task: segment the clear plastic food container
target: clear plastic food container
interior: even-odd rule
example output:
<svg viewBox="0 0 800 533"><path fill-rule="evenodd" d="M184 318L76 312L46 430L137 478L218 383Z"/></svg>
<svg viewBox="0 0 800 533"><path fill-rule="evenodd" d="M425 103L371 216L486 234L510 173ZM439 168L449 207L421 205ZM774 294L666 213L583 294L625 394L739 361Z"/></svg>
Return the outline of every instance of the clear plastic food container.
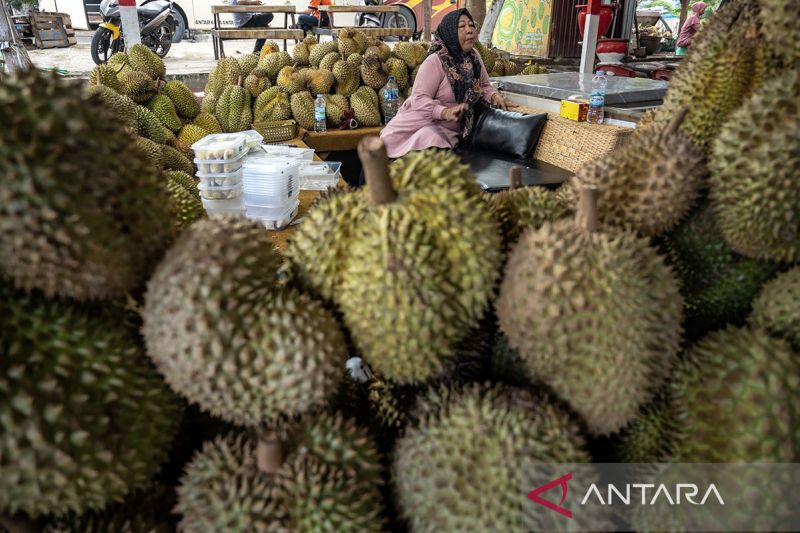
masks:
<svg viewBox="0 0 800 533"><path fill-rule="evenodd" d="M198 186L201 198L212 200L224 200L236 198L243 195L243 188L241 184L226 186L211 186L200 183Z"/></svg>
<svg viewBox="0 0 800 533"><path fill-rule="evenodd" d="M306 190L324 190L336 187L340 176L341 162L329 162L304 162L299 168L299 173L301 189Z"/></svg>
<svg viewBox="0 0 800 533"><path fill-rule="evenodd" d="M271 144L267 145L263 145L262 149L267 155L272 156L288 157L289 158L304 161L312 161L314 156L314 150L310 148L301 148L277 144Z"/></svg>
<svg viewBox="0 0 800 533"><path fill-rule="evenodd" d="M264 207L254 211L252 207L248 205L247 212L247 217L261 222L267 230L279 230L288 226L297 214L299 206L299 201L294 201L282 208L269 211L269 214L261 215L255 213L260 212L267 213Z"/></svg>
<svg viewBox="0 0 800 533"><path fill-rule="evenodd" d="M263 136L258 131L254 130L247 130L239 133L245 135L246 139L246 145L249 149L258 148L261 144L263 140Z"/></svg>
<svg viewBox="0 0 800 533"><path fill-rule="evenodd" d="M241 169L231 173L210 173L197 172L196 175L200 180L200 184L209 187L215 187L239 185L242 183L242 173Z"/></svg>
<svg viewBox="0 0 800 533"><path fill-rule="evenodd" d="M242 195L233 199L217 200L202 199L203 205L210 219L228 215L238 215L244 217L246 213L244 201Z"/></svg>
<svg viewBox="0 0 800 533"><path fill-rule="evenodd" d="M243 186L247 203L266 206L275 207L283 205L288 201L297 197L300 187L297 164L287 165L275 160L261 160L254 162L248 159L243 172Z"/></svg>
<svg viewBox="0 0 800 533"><path fill-rule="evenodd" d="M247 136L240 132L236 133L225 133L208 135L196 142L191 146L196 158L203 161L218 160L226 161L235 160L247 152Z"/></svg>

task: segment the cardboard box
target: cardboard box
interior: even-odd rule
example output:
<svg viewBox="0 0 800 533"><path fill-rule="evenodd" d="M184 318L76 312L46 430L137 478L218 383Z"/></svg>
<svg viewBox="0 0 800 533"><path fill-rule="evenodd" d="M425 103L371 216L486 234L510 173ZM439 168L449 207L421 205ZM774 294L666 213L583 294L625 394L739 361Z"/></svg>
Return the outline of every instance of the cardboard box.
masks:
<svg viewBox="0 0 800 533"><path fill-rule="evenodd" d="M586 121L588 110L588 103L586 102L566 100L561 100L560 116L579 122Z"/></svg>

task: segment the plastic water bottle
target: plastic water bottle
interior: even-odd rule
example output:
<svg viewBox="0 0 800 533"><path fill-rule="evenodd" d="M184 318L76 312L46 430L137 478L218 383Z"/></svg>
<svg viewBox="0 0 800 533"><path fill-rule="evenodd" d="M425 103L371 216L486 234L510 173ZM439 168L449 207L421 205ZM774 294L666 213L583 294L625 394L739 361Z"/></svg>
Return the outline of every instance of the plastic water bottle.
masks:
<svg viewBox="0 0 800 533"><path fill-rule="evenodd" d="M596 75L592 78L591 95L589 101L589 109L587 115L587 122L598 124L602 124L604 117L604 101L608 82L606 77L604 71L597 71Z"/></svg>
<svg viewBox="0 0 800 533"><path fill-rule="evenodd" d="M388 124L391 119L397 114L399 98L399 88L394 76L389 76L386 84L383 89L383 108L385 124Z"/></svg>
<svg viewBox="0 0 800 533"><path fill-rule="evenodd" d="M314 112L315 120L315 132L326 132L326 106L325 101L322 94L318 94L315 101L315 108Z"/></svg>

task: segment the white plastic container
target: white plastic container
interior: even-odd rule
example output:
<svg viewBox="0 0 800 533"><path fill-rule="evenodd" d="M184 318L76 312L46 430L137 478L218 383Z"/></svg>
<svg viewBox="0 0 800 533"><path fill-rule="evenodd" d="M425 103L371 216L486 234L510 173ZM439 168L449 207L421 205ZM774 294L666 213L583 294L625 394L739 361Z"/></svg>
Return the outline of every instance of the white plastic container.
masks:
<svg viewBox="0 0 800 533"><path fill-rule="evenodd" d="M284 205L288 202L297 198L300 188L297 164L286 165L284 161L272 159L263 159L253 160L248 158L243 171L243 185L246 203L251 204L270 207L279 207Z"/></svg>
<svg viewBox="0 0 800 533"><path fill-rule="evenodd" d="M216 218L228 215L237 215L243 217L246 215L245 204L242 196L240 196L232 199L220 200L211 200L203 198L202 201L204 207L210 219L211 218Z"/></svg>
<svg viewBox="0 0 800 533"><path fill-rule="evenodd" d="M340 169L342 164L339 162L304 162L299 168L299 175L302 190L326 190L337 186L340 175Z"/></svg>
<svg viewBox="0 0 800 533"><path fill-rule="evenodd" d="M229 173L234 172L242 167L242 160L248 151L247 142L247 137L241 133L215 134L209 135L193 144L191 148L195 154L194 162L198 165L198 171L206 174L219 173Z"/></svg>
<svg viewBox="0 0 800 533"><path fill-rule="evenodd" d="M277 145L271 144L269 145L263 145L262 149L267 155L285 157L305 161L312 161L314 156L314 150L310 148L301 148L283 145Z"/></svg>
<svg viewBox="0 0 800 533"><path fill-rule="evenodd" d="M260 147L263 140L263 136L259 132L255 130L247 130L240 133L246 136L246 146L250 149L252 149Z"/></svg>
<svg viewBox="0 0 800 533"><path fill-rule="evenodd" d="M242 196L244 191L243 190L242 184L227 186L211 186L200 183L198 186L201 198L211 200L225 200L237 198Z"/></svg>
<svg viewBox="0 0 800 533"><path fill-rule="evenodd" d="M267 230L278 230L287 227L292 221L297 214L299 206L299 201L294 201L279 209L263 208L255 208L252 206L247 206L247 217L253 219L258 220ZM255 214L257 213L264 213L263 215Z"/></svg>
<svg viewBox="0 0 800 533"><path fill-rule="evenodd" d="M242 181L242 171L240 169L231 173L210 173L197 172L196 177L200 179L200 184L209 187L219 187L241 185Z"/></svg>

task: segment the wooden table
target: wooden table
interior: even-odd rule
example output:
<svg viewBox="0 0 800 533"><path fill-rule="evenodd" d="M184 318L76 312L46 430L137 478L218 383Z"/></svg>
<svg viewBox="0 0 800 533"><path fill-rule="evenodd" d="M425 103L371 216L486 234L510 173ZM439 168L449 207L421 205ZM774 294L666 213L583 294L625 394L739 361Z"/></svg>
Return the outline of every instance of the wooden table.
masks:
<svg viewBox="0 0 800 533"><path fill-rule="evenodd" d="M318 19L318 27L313 30L315 35L319 37L323 35L331 35L335 41L338 29L357 29L370 36L380 37L387 36L394 36L402 38L410 38L412 33L410 28L396 28L397 22L404 18L400 14L400 9L399 5L383 5L369 6L365 5L353 6L336 6L322 5L318 7L319 11L329 13L329 24L328 28L322 28L322 15ZM389 14L396 27L393 27L385 28L346 26L334 26L333 19L333 13L370 13L381 14L382 19Z"/></svg>
<svg viewBox="0 0 800 533"><path fill-rule="evenodd" d="M225 57L222 42L226 39L258 39L258 38L283 40L285 51L287 48L287 40L301 41L305 36L302 30L288 29L288 20L290 16L294 27L295 23L296 7L292 5L212 5L213 24L212 37L215 59ZM223 29L220 20L220 13L253 13L258 14L263 13L284 14L283 28L243 28Z"/></svg>
<svg viewBox="0 0 800 533"><path fill-rule="evenodd" d="M332 129L325 132L316 132L300 129L298 136L304 144L318 152L331 152L355 150L362 139L369 136L378 136L384 126L376 127L364 127L351 130L346 130Z"/></svg>
<svg viewBox="0 0 800 533"><path fill-rule="evenodd" d="M285 228L280 230L269 230L268 234L276 246L281 252L285 252L288 246L288 242L297 229L298 225L310 209L312 204L321 195L320 191L308 190L301 190L299 194L299 203L298 212L295 218L291 224ZM300 138L296 138L289 141L283 141L279 144L291 144L301 148L310 148ZM347 185L340 175L339 182L339 186ZM319 157L315 155L314 160L321 161Z"/></svg>

